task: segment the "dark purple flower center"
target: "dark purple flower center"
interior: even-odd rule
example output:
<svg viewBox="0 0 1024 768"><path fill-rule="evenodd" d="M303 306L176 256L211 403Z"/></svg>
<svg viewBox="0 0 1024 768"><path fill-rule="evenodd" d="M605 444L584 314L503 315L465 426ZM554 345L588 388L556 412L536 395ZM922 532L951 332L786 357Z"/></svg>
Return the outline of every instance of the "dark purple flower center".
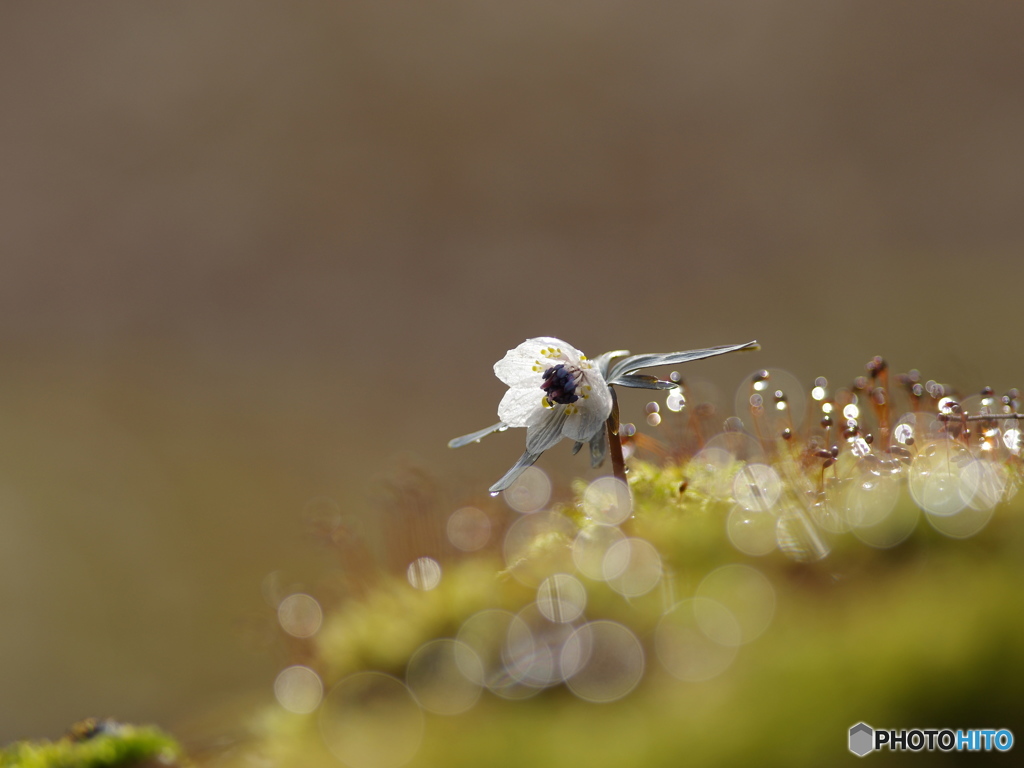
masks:
<svg viewBox="0 0 1024 768"><path fill-rule="evenodd" d="M544 373L541 386L550 402L560 404L568 404L576 402L580 397L575 393L577 386L577 379L573 372L563 364L548 368Z"/></svg>

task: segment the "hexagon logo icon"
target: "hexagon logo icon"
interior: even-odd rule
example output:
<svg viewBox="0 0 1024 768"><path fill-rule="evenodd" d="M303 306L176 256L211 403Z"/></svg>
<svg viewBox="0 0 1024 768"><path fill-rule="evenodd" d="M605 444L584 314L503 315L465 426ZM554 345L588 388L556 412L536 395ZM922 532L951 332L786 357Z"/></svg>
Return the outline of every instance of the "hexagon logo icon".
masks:
<svg viewBox="0 0 1024 768"><path fill-rule="evenodd" d="M865 723L861 722L849 729L849 741L848 745L849 751L860 757L864 756L873 750L873 729Z"/></svg>

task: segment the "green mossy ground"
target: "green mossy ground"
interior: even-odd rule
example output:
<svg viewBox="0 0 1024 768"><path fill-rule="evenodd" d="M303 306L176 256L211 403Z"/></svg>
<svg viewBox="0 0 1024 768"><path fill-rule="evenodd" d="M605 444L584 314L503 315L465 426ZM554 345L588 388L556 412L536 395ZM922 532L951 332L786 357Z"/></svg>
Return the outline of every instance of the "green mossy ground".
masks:
<svg viewBox="0 0 1024 768"><path fill-rule="evenodd" d="M422 744L410 766L734 766L818 766L857 761L846 749L847 728L860 721L891 728L1009 728L1024 735L1020 703L1024 682L1024 528L1020 496L1000 506L986 529L969 540L947 540L921 519L908 539L891 549L872 549L847 533L832 537L832 555L818 562L796 562L779 552L755 559L736 552L724 533L729 504L703 496L697 488L679 493L684 472L636 462L631 475L636 507L626 533L652 541L670 570L673 600L692 596L702 576L723 563L749 563L771 581L777 598L774 620L763 636L741 649L733 665L723 675L704 683L679 683L661 667L653 649L652 632L665 606L663 590L628 601L600 583L588 581L588 619L608 618L628 625L644 645L647 671L640 686L626 698L610 704L585 703L560 686L518 703L487 694L467 713L449 718L427 714ZM438 589L419 593L398 577L332 612L315 642L313 660L328 690L348 673L377 669L401 678L411 653L429 639L454 636L461 622L484 607L517 610L532 601L534 592L511 576L495 553L447 563ZM256 721L254 751L278 765L338 765L322 745L317 715L293 715L274 708ZM555 534L537 540L519 567L564 561L570 537ZM915 765L946 764L980 755L932 753L914 755ZM890 763L908 756L883 752L869 756L873 762ZM578 525L583 523L578 508L561 510Z"/></svg>
<svg viewBox="0 0 1024 768"><path fill-rule="evenodd" d="M181 749L174 740L155 727L143 727L119 724L108 733L98 733L87 738L64 737L55 741L19 742L0 750L0 768L152 768L181 766Z"/></svg>

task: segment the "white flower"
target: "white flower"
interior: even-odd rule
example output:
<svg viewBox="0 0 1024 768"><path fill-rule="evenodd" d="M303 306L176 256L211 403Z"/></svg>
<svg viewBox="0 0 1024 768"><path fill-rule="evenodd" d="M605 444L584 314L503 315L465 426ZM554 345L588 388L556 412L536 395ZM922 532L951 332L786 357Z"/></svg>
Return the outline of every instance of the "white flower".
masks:
<svg viewBox="0 0 1024 768"><path fill-rule="evenodd" d="M546 450L565 437L581 442L589 441L604 427L612 409L611 392L600 370L578 350L565 342L547 336L526 340L494 365L495 375L510 388L498 406L498 418L508 427L527 427L527 451L538 454Z"/></svg>
<svg viewBox="0 0 1024 768"><path fill-rule="evenodd" d="M509 387L498 407L499 422L485 429L451 440L448 446L458 447L475 442L492 433L512 427L527 428L526 451L519 460L490 490L494 494L509 487L522 472L536 461L542 453L565 437L575 440L574 454L589 441L592 465L599 466L604 460L608 447L608 433L617 434L617 413L612 385L650 389L669 389L675 387L674 383L634 372L644 368L679 363L743 349L758 349L757 342L674 353L629 356L629 351L608 352L591 361L574 347L555 337L531 338L506 353L494 366L496 376ZM612 367L610 361L624 357Z"/></svg>

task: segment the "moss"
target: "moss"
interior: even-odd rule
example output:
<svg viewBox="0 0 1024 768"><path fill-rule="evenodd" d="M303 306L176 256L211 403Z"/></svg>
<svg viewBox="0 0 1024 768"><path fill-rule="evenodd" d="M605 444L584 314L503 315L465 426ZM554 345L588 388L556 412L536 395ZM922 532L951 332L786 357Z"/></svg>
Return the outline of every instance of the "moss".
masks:
<svg viewBox="0 0 1024 768"><path fill-rule="evenodd" d="M664 587L635 598L622 598L608 584L577 575L587 588L587 619L609 619L627 625L643 645L647 672L638 688L619 702L598 705L576 698L564 685L550 688L525 701L505 701L485 692L474 708L453 718L426 714L423 742L410 766L632 765L673 766L763 765L812 766L854 760L846 748L846 729L860 720L881 727L1016 727L1017 692L1024 686L1024 614L1013 609L1024 574L1019 552L1024 540L1024 493L999 506L989 526L968 541L946 539L920 519L907 540L890 549L873 549L849 533L827 535L832 554L820 562L799 562L778 551L757 559L736 551L725 532L732 502L699 465L632 462L630 475L635 515L621 527L626 535L647 539L659 552L666 569ZM494 551L447 564L439 587L423 593L397 578L380 583L362 599L335 608L316 640L315 663L328 691L344 676L362 670L379 670L403 679L408 658L427 640L454 636L465 619L486 607L518 611L535 600L535 590L520 583L570 564L572 531L590 526L581 509L585 483L577 482L575 503L558 509L563 521L555 532L543 528L520 548L514 563L505 563ZM775 594L775 617L765 634L740 648L733 665L717 678L701 683L680 683L660 665L653 632L668 605L694 594L705 575L724 563L751 563L770 581ZM274 707L261 715L253 747L223 764L241 767L253 755L279 765L337 766L322 741L317 714L293 715ZM871 760L890 764L901 756L880 753ZM904 493L898 507L911 503Z"/></svg>
<svg viewBox="0 0 1024 768"><path fill-rule="evenodd" d="M0 751L0 768L149 768L182 766L182 751L175 741L156 727L115 724L105 721L86 721L73 729L71 734L55 741L17 742Z"/></svg>

